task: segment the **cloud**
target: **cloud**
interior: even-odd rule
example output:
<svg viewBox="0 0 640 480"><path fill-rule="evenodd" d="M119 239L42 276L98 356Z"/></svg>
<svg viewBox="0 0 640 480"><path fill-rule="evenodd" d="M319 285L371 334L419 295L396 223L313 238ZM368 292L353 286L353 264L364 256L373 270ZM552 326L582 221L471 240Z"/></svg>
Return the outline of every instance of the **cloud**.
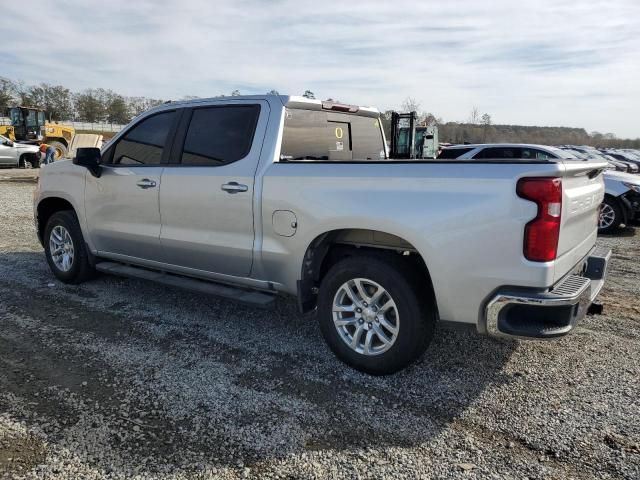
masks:
<svg viewBox="0 0 640 480"><path fill-rule="evenodd" d="M476 2L472 0L428 1L334 1L183 0L179 2L164 0L58 1L30 0L28 13L18 1L3 5L4 28L1 75L34 83L45 82L62 84L74 90L99 86L126 94L176 99L187 95L212 96L238 89L245 93L263 93L273 88L283 93L299 94L309 88L321 97L377 106L382 109L398 107L408 95L421 101L423 108L449 120L464 120L474 104L501 123L583 126L589 130L612 131L621 136L640 136L640 124L636 121L640 105L640 3L636 0L578 2L562 0ZM38 11L37 23L30 14Z"/></svg>

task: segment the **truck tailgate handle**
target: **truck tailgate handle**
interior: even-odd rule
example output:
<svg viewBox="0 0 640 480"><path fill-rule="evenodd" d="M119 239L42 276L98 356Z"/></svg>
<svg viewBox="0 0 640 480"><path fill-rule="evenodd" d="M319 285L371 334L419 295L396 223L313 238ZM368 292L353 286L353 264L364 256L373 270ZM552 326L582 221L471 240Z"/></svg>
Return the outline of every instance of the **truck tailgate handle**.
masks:
<svg viewBox="0 0 640 480"><path fill-rule="evenodd" d="M141 188L144 189L152 188L156 187L156 182L152 180L148 179L144 179L140 180L136 185Z"/></svg>
<svg viewBox="0 0 640 480"><path fill-rule="evenodd" d="M229 193L234 194L240 192L245 192L249 189L247 185L240 184L236 182L231 182L224 184L221 186L222 190L223 190Z"/></svg>

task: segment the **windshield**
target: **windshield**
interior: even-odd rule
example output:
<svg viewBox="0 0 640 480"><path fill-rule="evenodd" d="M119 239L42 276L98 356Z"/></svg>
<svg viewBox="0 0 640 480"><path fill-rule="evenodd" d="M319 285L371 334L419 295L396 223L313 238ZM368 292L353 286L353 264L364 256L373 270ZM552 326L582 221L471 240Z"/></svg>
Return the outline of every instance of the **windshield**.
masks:
<svg viewBox="0 0 640 480"><path fill-rule="evenodd" d="M22 114L19 108L11 108L9 114L12 126L18 126L22 125Z"/></svg>

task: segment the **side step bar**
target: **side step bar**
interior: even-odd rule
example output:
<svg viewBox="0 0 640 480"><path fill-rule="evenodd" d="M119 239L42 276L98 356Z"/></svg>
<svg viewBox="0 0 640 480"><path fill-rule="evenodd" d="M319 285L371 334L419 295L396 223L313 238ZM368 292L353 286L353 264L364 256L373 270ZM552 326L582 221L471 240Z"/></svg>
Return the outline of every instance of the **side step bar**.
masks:
<svg viewBox="0 0 640 480"><path fill-rule="evenodd" d="M254 291L237 287L220 284L172 274L113 262L101 262L96 264L95 268L99 271L105 273L119 276L153 281L164 285L192 291L225 298L262 307L266 307L273 303L275 295L258 291Z"/></svg>

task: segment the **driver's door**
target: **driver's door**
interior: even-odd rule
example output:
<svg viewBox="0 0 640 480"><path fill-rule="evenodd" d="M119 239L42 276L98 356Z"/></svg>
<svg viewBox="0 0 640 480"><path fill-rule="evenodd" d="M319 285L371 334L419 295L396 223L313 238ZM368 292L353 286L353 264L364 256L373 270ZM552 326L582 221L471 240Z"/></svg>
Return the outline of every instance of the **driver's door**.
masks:
<svg viewBox="0 0 640 480"><path fill-rule="evenodd" d="M123 260L127 258L161 262L159 195L163 166L170 149L170 142L175 126L178 111L172 110L158 113L144 118L126 131L103 154L103 163L100 177L96 178L87 172L85 192L86 217L92 242L101 256Z"/></svg>

